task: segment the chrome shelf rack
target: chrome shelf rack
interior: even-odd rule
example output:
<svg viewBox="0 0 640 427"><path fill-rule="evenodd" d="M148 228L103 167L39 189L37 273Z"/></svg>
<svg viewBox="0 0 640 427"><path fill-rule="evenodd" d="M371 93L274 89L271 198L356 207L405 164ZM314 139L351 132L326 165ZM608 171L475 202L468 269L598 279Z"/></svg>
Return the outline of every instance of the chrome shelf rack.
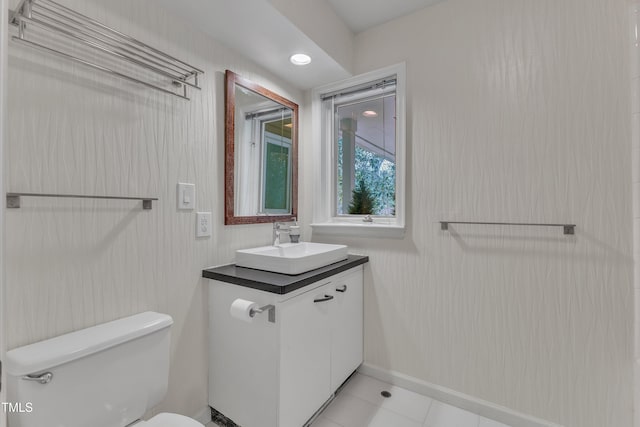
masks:
<svg viewBox="0 0 640 427"><path fill-rule="evenodd" d="M11 24L17 27L17 35L11 36L14 42L30 47L144 86L188 100L188 88L200 90L199 77L203 71L88 17L51 0L22 0L14 11L10 11L9 20ZM89 47L91 59L82 56L82 50L69 48L65 51L48 43L50 40L59 40L64 42ZM132 70L136 70L136 74L132 75ZM120 67L112 67L117 63ZM40 42L41 38L47 42Z"/></svg>

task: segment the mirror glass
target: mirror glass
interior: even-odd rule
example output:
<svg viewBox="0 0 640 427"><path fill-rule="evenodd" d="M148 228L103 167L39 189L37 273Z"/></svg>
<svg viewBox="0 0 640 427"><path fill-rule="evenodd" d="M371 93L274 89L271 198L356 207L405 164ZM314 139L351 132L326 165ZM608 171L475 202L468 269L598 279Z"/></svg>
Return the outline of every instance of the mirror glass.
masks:
<svg viewBox="0 0 640 427"><path fill-rule="evenodd" d="M270 91L227 70L226 75L226 154L226 167L225 224L242 224L293 220L296 216L297 206L297 124L298 105Z"/></svg>

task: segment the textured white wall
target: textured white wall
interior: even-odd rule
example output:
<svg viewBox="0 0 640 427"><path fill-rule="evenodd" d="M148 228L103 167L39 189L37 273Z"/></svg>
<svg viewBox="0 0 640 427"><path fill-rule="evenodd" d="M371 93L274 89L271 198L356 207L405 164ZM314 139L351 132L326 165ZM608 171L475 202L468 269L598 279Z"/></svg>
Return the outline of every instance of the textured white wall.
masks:
<svg viewBox="0 0 640 427"><path fill-rule="evenodd" d="M8 14L8 4L7 0L0 0L0 193L4 194L4 173L3 160L4 146L6 134L6 101L7 79L7 58ZM5 360L6 345L5 322L5 282L4 255L4 209L0 209L0 360ZM0 414L0 427L6 426L6 415L3 410ZM0 402L6 401L6 387L2 387L0 391ZM0 380L1 384L6 384L5 379L5 373L3 369Z"/></svg>
<svg viewBox="0 0 640 427"><path fill-rule="evenodd" d="M320 241L345 241L354 249L370 256L365 295L365 361L570 427L628 427L632 425L633 333L633 275L628 11L624 0L450 0L356 35L355 72L360 73L406 60L408 86L408 236L401 240L314 238ZM483 221L568 222L578 224L576 236L566 238L558 228L451 226L451 232L441 232L438 219ZM305 207L309 209L311 185L305 185ZM306 156L304 168L310 168L314 160Z"/></svg>
<svg viewBox="0 0 640 427"><path fill-rule="evenodd" d="M635 318L634 327L635 331L634 338L635 343L634 352L635 361L634 366L634 427L640 427L640 304L640 1L636 0L630 2L629 12L631 35L630 39L631 81L631 97L632 108L631 112L632 128L632 169L633 185L632 189L633 209L633 232L634 239L633 243L634 253L634 292Z"/></svg>
<svg viewBox="0 0 640 427"><path fill-rule="evenodd" d="M97 1L67 0L63 3L205 70L201 92L192 92L192 101L185 101L77 66L34 51L12 45L9 50L8 139L5 164L7 191L159 196L151 211L143 211L139 202L23 198L21 210L6 210L6 241L8 345L12 348L146 310L155 310L173 315L170 391L161 409L193 415L207 406L206 280L199 278L203 267L230 262L236 248L268 244L271 237L270 225L223 226L224 69L230 69L300 103L301 92L274 78L248 60L195 31L190 25L156 7L153 0L103 0ZM213 211L213 238L195 239L195 212L176 211L176 182L196 183L198 211Z"/></svg>

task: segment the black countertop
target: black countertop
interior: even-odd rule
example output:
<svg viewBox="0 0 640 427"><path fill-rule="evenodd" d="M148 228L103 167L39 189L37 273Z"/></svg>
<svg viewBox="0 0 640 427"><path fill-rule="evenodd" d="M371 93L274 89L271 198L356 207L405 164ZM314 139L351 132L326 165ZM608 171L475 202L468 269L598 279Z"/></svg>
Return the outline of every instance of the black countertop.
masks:
<svg viewBox="0 0 640 427"><path fill-rule="evenodd" d="M313 283L368 262L369 260L368 256L354 255L349 255L347 259L339 262L304 273L296 275L288 275L241 267L232 264L203 270L201 276L211 279L269 292L279 294L286 294Z"/></svg>

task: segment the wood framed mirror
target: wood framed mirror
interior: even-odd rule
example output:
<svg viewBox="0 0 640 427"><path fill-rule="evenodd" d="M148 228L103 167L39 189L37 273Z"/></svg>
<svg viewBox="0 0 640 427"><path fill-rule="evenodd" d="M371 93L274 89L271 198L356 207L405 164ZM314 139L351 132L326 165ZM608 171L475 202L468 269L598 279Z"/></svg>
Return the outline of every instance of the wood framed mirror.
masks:
<svg viewBox="0 0 640 427"><path fill-rule="evenodd" d="M226 69L225 78L225 225L263 223L279 221L291 221L297 218L298 182L298 105L291 101Z"/></svg>

